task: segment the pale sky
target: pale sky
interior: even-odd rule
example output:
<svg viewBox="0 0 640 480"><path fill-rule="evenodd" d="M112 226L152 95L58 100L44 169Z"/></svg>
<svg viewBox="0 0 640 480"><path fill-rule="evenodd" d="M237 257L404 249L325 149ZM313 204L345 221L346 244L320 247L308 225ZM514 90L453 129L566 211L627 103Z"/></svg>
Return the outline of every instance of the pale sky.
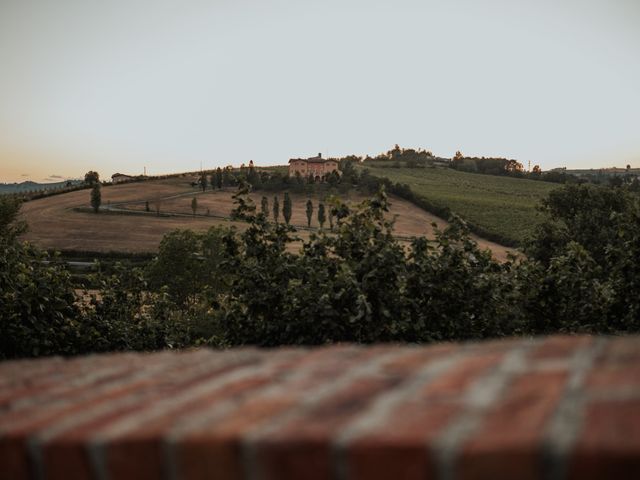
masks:
<svg viewBox="0 0 640 480"><path fill-rule="evenodd" d="M457 149L470 156L503 156L548 167L591 168L614 165L640 167L640 0L324 0L320 1L288 0L0 0L0 182L80 177L88 170L98 170L103 178L115 172L155 174L239 164L253 159L258 165L284 164L292 157L316 155L377 154L395 145L432 150L437 155L451 157Z"/></svg>

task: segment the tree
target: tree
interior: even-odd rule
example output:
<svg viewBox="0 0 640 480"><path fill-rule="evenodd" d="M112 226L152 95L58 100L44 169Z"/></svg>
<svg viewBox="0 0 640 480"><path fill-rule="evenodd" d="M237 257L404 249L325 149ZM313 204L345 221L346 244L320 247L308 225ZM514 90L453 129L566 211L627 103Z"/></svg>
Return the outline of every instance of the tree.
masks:
<svg viewBox="0 0 640 480"><path fill-rule="evenodd" d="M233 177L232 172L230 167L225 167L223 171L222 172L222 185L225 186L232 186L234 182L233 181Z"/></svg>
<svg viewBox="0 0 640 480"><path fill-rule="evenodd" d="M208 183L207 176L205 172L202 172L200 176L200 180L199 181L201 188L203 192L206 190Z"/></svg>
<svg viewBox="0 0 640 480"><path fill-rule="evenodd" d="M99 182L99 176L98 172L94 171L90 171L85 174L84 180L86 184L92 185L97 182Z"/></svg>
<svg viewBox="0 0 640 480"><path fill-rule="evenodd" d="M91 205L94 211L94 213L98 213L101 203L101 186L99 182L93 184L90 197L91 199Z"/></svg>
<svg viewBox="0 0 640 480"><path fill-rule="evenodd" d="M321 230L326 220L325 207L323 203L319 203L318 208L317 217Z"/></svg>
<svg viewBox="0 0 640 480"><path fill-rule="evenodd" d="M21 207L21 202L18 197L7 195L2 195L0 198L0 239L8 239L13 240L26 231L27 227L25 222L18 219L18 214Z"/></svg>
<svg viewBox="0 0 640 480"><path fill-rule="evenodd" d="M261 211L265 218L268 218L269 214L269 209L268 200L266 196L263 196L261 202Z"/></svg>
<svg viewBox="0 0 640 480"><path fill-rule="evenodd" d="M454 156L451 161L450 166L455 169L458 169L464 162L464 158L465 158L461 151L456 151L455 155Z"/></svg>
<svg viewBox="0 0 640 480"><path fill-rule="evenodd" d="M532 170L532 174L537 175L539 176L542 172L541 173L541 169L539 165L535 165Z"/></svg>
<svg viewBox="0 0 640 480"><path fill-rule="evenodd" d="M280 212L279 205L278 197L274 195L273 208L273 212L274 222L277 224L279 220L279 216Z"/></svg>
<svg viewBox="0 0 640 480"><path fill-rule="evenodd" d="M308 227L310 227L311 221L313 214L313 204L310 198L307 202L306 205L306 212Z"/></svg>
<svg viewBox="0 0 640 480"><path fill-rule="evenodd" d="M198 206L197 198L195 197L193 197L191 204L191 208L195 217L196 213Z"/></svg>
<svg viewBox="0 0 640 480"><path fill-rule="evenodd" d="M292 203L288 192L285 192L284 196L283 209L283 216L286 224L289 225L291 219L292 213Z"/></svg>
<svg viewBox="0 0 640 480"><path fill-rule="evenodd" d="M20 201L14 197L0 194L0 359L18 357L74 353L74 344L77 337L77 317L79 313L71 277L64 267L45 253L39 251L34 247L19 240L18 236L26 230L26 226L19 218Z"/></svg>
<svg viewBox="0 0 640 480"><path fill-rule="evenodd" d="M253 160L251 160L249 164L247 177L247 181L254 187L258 186L260 182L260 177L254 166Z"/></svg>
<svg viewBox="0 0 640 480"><path fill-rule="evenodd" d="M511 159L506 162L505 166L505 170L509 173L513 173L522 172L524 168L522 164L519 162L515 160Z"/></svg>
<svg viewBox="0 0 640 480"><path fill-rule="evenodd" d="M225 249L223 243L224 229L220 227L212 227L206 232L194 232L190 230L176 230L165 235L160 244L158 254L146 268L146 276L151 290L160 291L164 288L169 295L172 301L181 306L187 304L189 300L204 292L206 286L210 288L210 293L219 294L224 288L225 274L220 265L225 254Z"/></svg>

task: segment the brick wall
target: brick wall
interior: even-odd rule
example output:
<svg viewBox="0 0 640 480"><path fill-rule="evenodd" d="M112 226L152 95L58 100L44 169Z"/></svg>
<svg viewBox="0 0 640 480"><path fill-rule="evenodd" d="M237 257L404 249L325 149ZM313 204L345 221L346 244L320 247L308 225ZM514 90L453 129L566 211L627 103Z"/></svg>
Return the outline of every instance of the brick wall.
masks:
<svg viewBox="0 0 640 480"><path fill-rule="evenodd" d="M55 358L0 363L0 478L5 479L265 479L430 479L640 478L640 337L551 337L470 344L442 344L426 347L394 346L337 346L309 349L194 351L90 356L66 360Z"/></svg>

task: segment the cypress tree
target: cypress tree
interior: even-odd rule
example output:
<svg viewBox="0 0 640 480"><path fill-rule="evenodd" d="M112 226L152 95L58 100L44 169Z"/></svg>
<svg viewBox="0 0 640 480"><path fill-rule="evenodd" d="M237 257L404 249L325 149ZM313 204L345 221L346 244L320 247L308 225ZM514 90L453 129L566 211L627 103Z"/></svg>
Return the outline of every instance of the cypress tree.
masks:
<svg viewBox="0 0 640 480"><path fill-rule="evenodd" d="M94 211L94 213L98 213L101 203L101 185L97 180L93 185L91 192L91 205Z"/></svg>
<svg viewBox="0 0 640 480"><path fill-rule="evenodd" d="M284 196L283 211L283 216L287 225L289 225L292 213L292 203L288 192L285 192Z"/></svg>
<svg viewBox="0 0 640 480"><path fill-rule="evenodd" d="M325 207L323 203L319 203L318 208L317 218L321 229L322 229L324 224L326 220Z"/></svg>
<svg viewBox="0 0 640 480"><path fill-rule="evenodd" d="M219 190L220 189L221 189L223 185L223 177L222 170L219 166L216 170L215 175L215 184Z"/></svg>
<svg viewBox="0 0 640 480"><path fill-rule="evenodd" d="M308 227L310 227L310 225L313 213L313 204L310 198L308 200L306 204L306 212Z"/></svg>
<svg viewBox="0 0 640 480"><path fill-rule="evenodd" d="M203 193L205 191L208 184L207 176L205 172L202 172L200 178L200 182Z"/></svg>
<svg viewBox="0 0 640 480"><path fill-rule="evenodd" d="M279 208L279 204L278 197L276 196L274 197L273 206L273 212L274 222L277 223L278 223L279 219L279 212L280 214Z"/></svg>

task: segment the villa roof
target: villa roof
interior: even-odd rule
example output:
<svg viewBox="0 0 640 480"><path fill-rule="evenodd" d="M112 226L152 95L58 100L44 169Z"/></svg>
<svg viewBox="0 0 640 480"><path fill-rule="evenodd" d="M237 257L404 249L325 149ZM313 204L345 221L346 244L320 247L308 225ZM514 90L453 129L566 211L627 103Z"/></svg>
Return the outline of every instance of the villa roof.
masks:
<svg viewBox="0 0 640 480"><path fill-rule="evenodd" d="M309 163L315 163L338 162L334 159L329 159L323 158L320 156L316 156L314 157L310 157L305 159L303 158L293 158L289 160L289 163L293 162L302 161Z"/></svg>

